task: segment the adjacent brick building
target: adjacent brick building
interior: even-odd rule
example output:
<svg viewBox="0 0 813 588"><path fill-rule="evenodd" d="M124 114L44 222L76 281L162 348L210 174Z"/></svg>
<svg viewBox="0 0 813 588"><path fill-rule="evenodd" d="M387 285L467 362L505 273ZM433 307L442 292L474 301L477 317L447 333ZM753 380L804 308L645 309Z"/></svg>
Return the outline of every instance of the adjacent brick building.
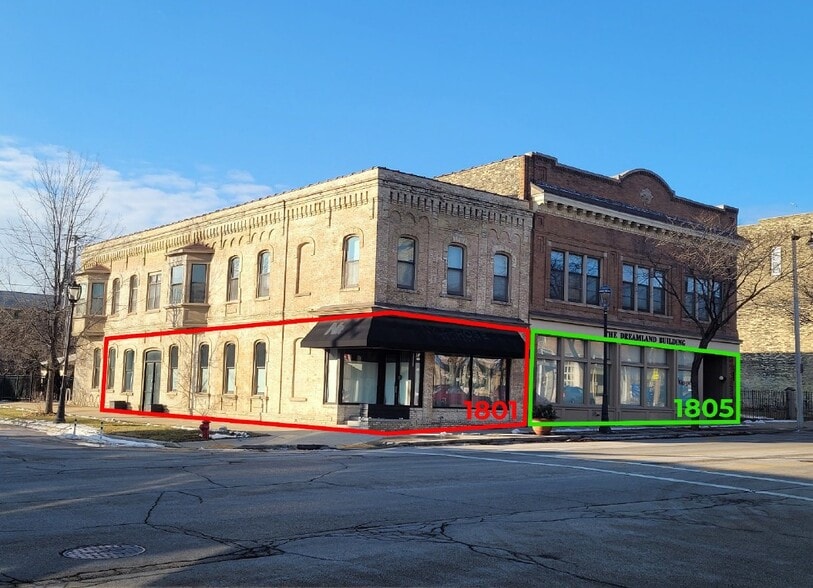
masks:
<svg viewBox="0 0 813 588"><path fill-rule="evenodd" d="M531 153L438 177L438 179L529 201L534 212L533 260L530 284L529 322L532 327L566 334L561 336L538 336L534 361L536 402L552 401L566 420L598 420L603 388L603 344L578 340L578 336L603 334L603 313L599 298L600 284L611 287L608 322L611 336L670 344L698 346L698 330L663 284L669 279L689 296L698 282L692 268L676 264L654 265L650 251L664 234L692 234L698 224L712 224L723 229L737 227L737 209L724 206L708 206L678 196L658 174L639 169L609 177L563 165L551 156ZM690 368L693 354L620 345L610 347L610 420L674 419L674 398L733 397L733 368L727 360L711 357L704 359L699 391L690 391ZM738 350L736 322L732 321L721 331L709 347L731 351Z"/></svg>
<svg viewBox="0 0 813 588"><path fill-rule="evenodd" d="M778 243L764 261L778 282L753 304L743 307L739 314L739 333L742 340L742 390L780 392L789 388L795 390L795 352L791 266L792 262L792 234L797 233L797 258L800 310L800 347L803 361L802 384L805 391L813 390L813 370L809 361L813 354L813 253L809 243L813 229L813 214L808 213L763 219L752 225L743 226L739 229L744 237L758 239L767 237Z"/></svg>

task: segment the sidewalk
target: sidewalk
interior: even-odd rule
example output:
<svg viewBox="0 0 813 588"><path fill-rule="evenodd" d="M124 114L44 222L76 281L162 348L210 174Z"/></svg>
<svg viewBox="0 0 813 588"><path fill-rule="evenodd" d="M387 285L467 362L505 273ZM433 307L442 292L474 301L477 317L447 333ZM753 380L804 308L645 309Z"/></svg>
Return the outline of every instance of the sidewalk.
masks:
<svg viewBox="0 0 813 588"><path fill-rule="evenodd" d="M551 435L535 436L529 428L448 433L384 436L348 428L348 432L315 430L213 421L210 429L214 435L222 426L231 431L243 431L251 433L250 437L224 438L169 444L178 447L209 449L237 449L261 451L280 450L337 449L367 449L412 446L436 446L478 444L485 445L562 442L609 441L710 437L792 432L796 430L796 421L759 421L727 426L675 427L617 427L610 433L600 433L597 428L554 428ZM73 416L123 421L138 422L192 429L196 429L202 419L188 419L131 414L103 413L97 408L67 406L65 419L70 423ZM41 409L41 402L15 402L2 405L37 411ZM804 424L804 434L813 433L813 420Z"/></svg>

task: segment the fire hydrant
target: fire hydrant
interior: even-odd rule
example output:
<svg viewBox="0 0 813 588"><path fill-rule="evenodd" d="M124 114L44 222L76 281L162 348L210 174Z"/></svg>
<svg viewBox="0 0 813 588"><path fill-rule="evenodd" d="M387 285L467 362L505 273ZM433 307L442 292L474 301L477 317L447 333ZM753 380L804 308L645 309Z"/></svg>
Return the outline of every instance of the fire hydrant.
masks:
<svg viewBox="0 0 813 588"><path fill-rule="evenodd" d="M209 438L210 425L210 421L204 420L199 427L200 433L201 431L201 436L203 440L208 440Z"/></svg>

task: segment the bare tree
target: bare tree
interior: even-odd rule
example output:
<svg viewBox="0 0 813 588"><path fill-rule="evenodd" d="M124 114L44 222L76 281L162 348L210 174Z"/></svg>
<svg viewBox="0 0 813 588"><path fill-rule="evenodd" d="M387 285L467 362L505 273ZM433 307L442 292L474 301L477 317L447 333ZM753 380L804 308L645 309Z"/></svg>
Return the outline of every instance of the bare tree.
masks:
<svg viewBox="0 0 813 588"><path fill-rule="evenodd" d="M38 319L30 321L31 334L41 346L45 355L42 359L48 370L45 411L52 414L56 376L59 366L59 356L64 353L66 318L66 291L73 278L77 257L85 244L100 237L107 232L105 217L101 210L104 194L99 190L100 168L97 163L71 153L58 160L39 160L33 172L31 186L26 198L15 197L18 208L18 217L9 228L10 238L3 245L15 268L17 282L22 277L37 291L47 297L46 303L37 311ZM67 367L67 356L63 361Z"/></svg>
<svg viewBox="0 0 813 588"><path fill-rule="evenodd" d="M667 294L677 305L684 317L694 325L699 341L699 348L705 349L725 326L732 321L743 307L754 304L776 285L787 279L791 272L790 263L779 267L771 263L773 250L789 238L781 231L767 231L745 238L738 234L736 225L721 226L716 217L710 217L695 223L676 225L675 230L663 232L646 240L648 255L655 267L685 268L683 272L672 271L664 273L664 288ZM699 372L705 354L695 354L691 371L692 390L698 390Z"/></svg>

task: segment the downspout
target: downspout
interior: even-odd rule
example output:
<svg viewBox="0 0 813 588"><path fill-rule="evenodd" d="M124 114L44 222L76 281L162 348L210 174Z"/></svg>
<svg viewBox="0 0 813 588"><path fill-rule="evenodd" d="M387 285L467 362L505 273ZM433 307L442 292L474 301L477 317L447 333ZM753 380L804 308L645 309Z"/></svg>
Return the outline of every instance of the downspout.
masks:
<svg viewBox="0 0 813 588"><path fill-rule="evenodd" d="M278 366L279 364L279 379L278 407L277 416L281 415L283 388L283 359L285 355L285 331L286 327L285 323L286 315L287 285L289 237L289 222L287 214L287 203L283 199L283 218L284 252L283 282L282 313L281 340Z"/></svg>

